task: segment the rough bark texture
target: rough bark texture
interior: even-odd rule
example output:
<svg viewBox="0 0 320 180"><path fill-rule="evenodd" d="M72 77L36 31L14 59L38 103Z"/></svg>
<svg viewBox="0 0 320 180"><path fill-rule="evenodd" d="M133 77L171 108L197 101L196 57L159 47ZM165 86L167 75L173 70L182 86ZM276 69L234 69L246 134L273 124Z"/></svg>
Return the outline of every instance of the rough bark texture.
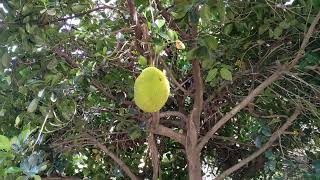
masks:
<svg viewBox="0 0 320 180"><path fill-rule="evenodd" d="M189 119L187 125L187 139L185 149L186 147L186 155L188 162L188 167L189 179L192 180L200 180L202 176L201 175L201 166L200 155L200 151L197 150L197 144L198 140L197 131L196 125L195 125L193 120L191 119ZM192 118L192 113L191 116Z"/></svg>
<svg viewBox="0 0 320 180"><path fill-rule="evenodd" d="M160 168L159 153L157 147L156 139L154 135L151 130L150 134L149 132L148 143L150 152L150 156L152 161L153 171L153 180L157 180L160 175ZM152 113L152 119L151 117L150 127L151 129L155 129L158 125L159 124L160 118L159 112L154 112L156 113Z"/></svg>
<svg viewBox="0 0 320 180"><path fill-rule="evenodd" d="M201 162L200 157L200 153L196 151L192 151L190 148L187 152L188 170L189 176L189 180L200 180L202 179Z"/></svg>

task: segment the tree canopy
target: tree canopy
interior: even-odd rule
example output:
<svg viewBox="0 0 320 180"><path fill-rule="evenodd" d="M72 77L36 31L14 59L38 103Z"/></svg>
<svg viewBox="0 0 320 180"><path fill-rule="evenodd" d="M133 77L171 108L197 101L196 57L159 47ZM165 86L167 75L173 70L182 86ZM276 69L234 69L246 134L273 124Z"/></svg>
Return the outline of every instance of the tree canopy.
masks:
<svg viewBox="0 0 320 180"><path fill-rule="evenodd" d="M241 1L219 0L27 0L6 0L0 2L0 176L6 179L52 179L56 177L79 179L184 179L282 179L320 179L320 25L320 0L245 0ZM159 112L145 113L137 107L134 101L134 82L141 72L150 65L164 71L170 82L170 95L165 105Z"/></svg>

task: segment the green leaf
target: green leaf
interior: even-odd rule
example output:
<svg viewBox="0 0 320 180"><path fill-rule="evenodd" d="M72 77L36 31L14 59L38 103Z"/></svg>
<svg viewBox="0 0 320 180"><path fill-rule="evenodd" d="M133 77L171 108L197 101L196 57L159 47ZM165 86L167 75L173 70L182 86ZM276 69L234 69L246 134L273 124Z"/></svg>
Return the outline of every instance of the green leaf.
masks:
<svg viewBox="0 0 320 180"><path fill-rule="evenodd" d="M41 98L44 96L45 89L43 89L38 92L38 97Z"/></svg>
<svg viewBox="0 0 320 180"><path fill-rule="evenodd" d="M209 54L208 49L206 46L200 46L198 47L193 49L187 52L187 59L191 60L195 58L203 59L207 59L209 58Z"/></svg>
<svg viewBox="0 0 320 180"><path fill-rule="evenodd" d="M88 7L82 4L76 4L78 5L73 5L71 9L72 9L73 12L80 12L86 9Z"/></svg>
<svg viewBox="0 0 320 180"><path fill-rule="evenodd" d="M205 36L204 39L205 43L208 48L208 49L212 50L216 50L218 47L218 39L216 37L212 36Z"/></svg>
<svg viewBox="0 0 320 180"><path fill-rule="evenodd" d="M224 34L228 35L232 32L233 26L233 24L227 24L224 28L223 30Z"/></svg>
<svg viewBox="0 0 320 180"><path fill-rule="evenodd" d="M156 54L160 54L162 52L165 47L162 45L155 45L154 50Z"/></svg>
<svg viewBox="0 0 320 180"><path fill-rule="evenodd" d="M221 24L223 24L225 20L226 12L225 4L224 0L218 0L218 1L217 5L220 19Z"/></svg>
<svg viewBox="0 0 320 180"><path fill-rule="evenodd" d="M200 17L202 22L206 24L210 22L211 16L211 14L210 7L206 4L202 6L200 10Z"/></svg>
<svg viewBox="0 0 320 180"><path fill-rule="evenodd" d="M215 60L210 59L206 59L202 61L202 67L207 70L212 68L215 62Z"/></svg>
<svg viewBox="0 0 320 180"><path fill-rule="evenodd" d="M56 12L55 9L48 9L47 12L47 14L51 16L55 16Z"/></svg>
<svg viewBox="0 0 320 180"><path fill-rule="evenodd" d="M20 176L15 180L28 180L28 176Z"/></svg>
<svg viewBox="0 0 320 180"><path fill-rule="evenodd" d="M6 110L5 109L1 109L0 112L0 117L3 117L5 114Z"/></svg>
<svg viewBox="0 0 320 180"><path fill-rule="evenodd" d="M39 175L35 175L33 176L34 180L41 180L41 177Z"/></svg>
<svg viewBox="0 0 320 180"><path fill-rule="evenodd" d="M320 9L320 0L312 0L313 5L316 9Z"/></svg>
<svg viewBox="0 0 320 180"><path fill-rule="evenodd" d="M15 120L15 125L13 126L18 127L21 121L20 117L18 116L20 115L18 115Z"/></svg>
<svg viewBox="0 0 320 180"><path fill-rule="evenodd" d="M9 151L11 148L11 143L9 139L10 138L5 137L7 136L0 135L0 150L2 150Z"/></svg>
<svg viewBox="0 0 320 180"><path fill-rule="evenodd" d="M165 20L163 19L158 19L154 21L156 22L155 23L159 29L165 24Z"/></svg>
<svg viewBox="0 0 320 180"><path fill-rule="evenodd" d="M28 125L24 127L22 132L20 133L19 138L21 138L22 141L25 141L29 136L31 133L30 127L31 129L30 124L30 122Z"/></svg>
<svg viewBox="0 0 320 180"><path fill-rule="evenodd" d="M177 40L178 39L178 35L177 35L176 31L174 31L170 29L168 29L167 34L168 34L169 40L173 41L173 42Z"/></svg>
<svg viewBox="0 0 320 180"><path fill-rule="evenodd" d="M39 101L38 98L34 98L29 105L27 109L27 112L32 113L36 111Z"/></svg>
<svg viewBox="0 0 320 180"><path fill-rule="evenodd" d="M23 171L21 168L17 167L10 167L6 169L6 173L10 174L14 174L19 173Z"/></svg>
<svg viewBox="0 0 320 180"><path fill-rule="evenodd" d="M27 23L26 26L26 32L30 33L31 35L33 31L33 30L29 23Z"/></svg>
<svg viewBox="0 0 320 180"><path fill-rule="evenodd" d="M11 76L6 76L4 79L7 81L8 85L11 85L12 80L11 82Z"/></svg>
<svg viewBox="0 0 320 180"><path fill-rule="evenodd" d="M172 13L175 19L180 19L186 16L187 12L189 11L192 6L192 3L188 0L175 0L174 4L176 4L176 11Z"/></svg>
<svg viewBox="0 0 320 180"><path fill-rule="evenodd" d="M270 125L277 123L282 121L278 118L274 118L267 124Z"/></svg>
<svg viewBox="0 0 320 180"><path fill-rule="evenodd" d="M10 57L8 53L4 53L2 57L1 62L4 67L9 67L10 65Z"/></svg>
<svg viewBox="0 0 320 180"><path fill-rule="evenodd" d="M143 66L147 65L147 59L143 56L139 56L138 59L138 63Z"/></svg>
<svg viewBox="0 0 320 180"><path fill-rule="evenodd" d="M56 68L56 67L58 63L57 59L55 58L53 58L47 65L47 69L52 70L55 68Z"/></svg>
<svg viewBox="0 0 320 180"><path fill-rule="evenodd" d="M261 130L261 133L266 136L268 136L268 137L272 135L271 129L267 126L263 126Z"/></svg>
<svg viewBox="0 0 320 180"><path fill-rule="evenodd" d="M279 26L275 28L273 32L273 37L277 39L280 37L283 32L283 29Z"/></svg>
<svg viewBox="0 0 320 180"><path fill-rule="evenodd" d="M288 29L290 26L291 25L290 22L286 21L282 21L279 25L279 27L281 27L283 29Z"/></svg>
<svg viewBox="0 0 320 180"><path fill-rule="evenodd" d="M263 25L261 25L258 30L258 31L260 35L267 31L269 28L269 26L265 24Z"/></svg>
<svg viewBox="0 0 320 180"><path fill-rule="evenodd" d="M231 71L230 71L226 68L221 68L220 73L221 77L226 80L232 81L232 75Z"/></svg>
<svg viewBox="0 0 320 180"><path fill-rule="evenodd" d="M194 24L198 24L199 20L199 17L198 10L195 10L197 9L193 7L189 10L189 14L188 12L190 22Z"/></svg>
<svg viewBox="0 0 320 180"><path fill-rule="evenodd" d="M209 71L207 76L205 82L209 82L213 80L214 80L214 79L216 76L218 72L218 70L219 69L215 68L213 69L212 69Z"/></svg>
<svg viewBox="0 0 320 180"><path fill-rule="evenodd" d="M9 158L10 159L14 158L14 154L10 153L11 152L6 152L0 151L0 159L4 159Z"/></svg>
<svg viewBox="0 0 320 180"><path fill-rule="evenodd" d="M141 137L142 134L140 129L138 128L134 128L130 130L129 135L130 138L133 139L133 140L138 138Z"/></svg>

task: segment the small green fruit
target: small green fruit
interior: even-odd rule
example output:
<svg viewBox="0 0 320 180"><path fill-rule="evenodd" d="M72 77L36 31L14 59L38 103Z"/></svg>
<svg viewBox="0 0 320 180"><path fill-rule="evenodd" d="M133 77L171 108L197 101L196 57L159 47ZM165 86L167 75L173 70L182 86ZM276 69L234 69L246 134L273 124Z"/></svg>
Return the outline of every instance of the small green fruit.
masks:
<svg viewBox="0 0 320 180"><path fill-rule="evenodd" d="M149 67L145 69L144 69L140 75L138 77L135 82L134 89L134 100L137 106L141 109L146 112L156 112L160 110L165 104L169 96L170 91L170 87L169 82L167 78L164 73L155 67Z"/></svg>

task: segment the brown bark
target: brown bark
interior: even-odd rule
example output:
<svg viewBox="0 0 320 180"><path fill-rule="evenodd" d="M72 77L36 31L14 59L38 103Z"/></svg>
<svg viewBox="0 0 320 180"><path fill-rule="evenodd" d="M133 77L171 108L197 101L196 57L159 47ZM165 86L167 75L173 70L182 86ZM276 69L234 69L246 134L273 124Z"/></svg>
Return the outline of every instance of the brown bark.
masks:
<svg viewBox="0 0 320 180"><path fill-rule="evenodd" d="M183 134L176 132L170 128L166 127L162 125L159 125L155 128L157 129L152 130L153 132L153 133L164 136L168 137L183 145L185 145L185 141L186 137Z"/></svg>
<svg viewBox="0 0 320 180"><path fill-rule="evenodd" d="M284 133L284 132L293 122L297 118L300 113L300 109L298 107L289 119L284 123L282 127L272 134L272 135L266 144L262 146L259 150L252 154L248 157L242 160L238 163L225 171L214 180L222 180L226 177L242 167L259 156L263 153L269 148L271 147L274 142L278 139L280 135Z"/></svg>
<svg viewBox="0 0 320 180"><path fill-rule="evenodd" d="M201 167L200 152L193 150L189 150L191 151L187 151L188 170L189 176L189 180L201 180L202 178Z"/></svg>
<svg viewBox="0 0 320 180"><path fill-rule="evenodd" d="M152 179L155 180L157 180L160 175L160 168L159 153L157 149L156 142L156 140L153 133L149 133L148 142L149 147L150 151L150 156L152 161L153 175Z"/></svg>
<svg viewBox="0 0 320 180"><path fill-rule="evenodd" d="M198 146L198 149L201 150L204 146L221 127L233 117L241 110L244 108L251 102L267 87L280 78L283 74L285 72L293 68L299 61L304 55L304 52L307 45L312 35L316 25L318 22L320 18L320 12L319 12L313 21L308 30L308 31L305 36L298 52L294 59L293 59L287 67L283 66L280 66L277 71L264 81L256 88L245 98L236 106L218 121L211 129L201 140Z"/></svg>
<svg viewBox="0 0 320 180"><path fill-rule="evenodd" d="M138 14L136 10L135 3L133 0L127 0L127 2L129 9L130 14L132 22L133 22L135 34L135 45L138 51L142 54L144 54L145 51L143 47L140 42L142 40L143 36L143 31L138 18Z"/></svg>
<svg viewBox="0 0 320 180"><path fill-rule="evenodd" d="M153 130L159 125L160 117L159 111L154 113L152 113L152 117L150 121L150 132L148 138L148 142L150 153L152 163L153 171L153 175L152 179L155 180L157 180L160 175L160 168L159 153L157 148L156 139L152 131Z"/></svg>
<svg viewBox="0 0 320 180"><path fill-rule="evenodd" d="M197 146L198 139L197 130L196 126L193 120L190 118L187 123L187 138L185 148L186 150L186 154L188 162L188 167L189 179L192 180L200 180L202 176L201 173L201 166L200 155L200 151L198 151ZM191 116L192 117L193 117L192 113Z"/></svg>
<svg viewBox="0 0 320 180"><path fill-rule="evenodd" d="M91 136L92 135L87 134L87 137L99 148L108 156L116 162L119 166L127 175L128 176L133 180L138 180L139 178L135 175L132 172L128 166L118 157L112 152L104 145L99 142L98 140Z"/></svg>
<svg viewBox="0 0 320 180"><path fill-rule="evenodd" d="M211 129L201 140L198 146L199 150L201 150L204 146L215 133L228 121L233 117L242 109L247 106L250 102L254 100L254 98L260 94L264 89L270 85L275 81L282 75L283 71L283 69L280 69L267 79L261 84L256 88L244 99L236 106L218 121Z"/></svg>

